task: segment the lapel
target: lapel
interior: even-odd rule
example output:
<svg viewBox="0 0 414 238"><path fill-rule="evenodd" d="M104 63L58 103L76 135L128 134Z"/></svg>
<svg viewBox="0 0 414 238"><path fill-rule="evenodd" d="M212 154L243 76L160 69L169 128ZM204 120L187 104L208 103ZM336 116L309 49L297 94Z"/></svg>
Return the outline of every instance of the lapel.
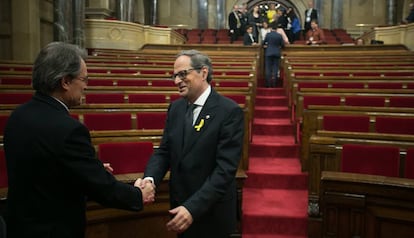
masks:
<svg viewBox="0 0 414 238"><path fill-rule="evenodd" d="M195 122L189 133L186 135L190 137L186 139L186 144L183 145L183 155L187 154L193 146L199 139L208 129L215 117L218 112L216 109L218 104L217 100L219 95L213 90L212 90L207 100Z"/></svg>

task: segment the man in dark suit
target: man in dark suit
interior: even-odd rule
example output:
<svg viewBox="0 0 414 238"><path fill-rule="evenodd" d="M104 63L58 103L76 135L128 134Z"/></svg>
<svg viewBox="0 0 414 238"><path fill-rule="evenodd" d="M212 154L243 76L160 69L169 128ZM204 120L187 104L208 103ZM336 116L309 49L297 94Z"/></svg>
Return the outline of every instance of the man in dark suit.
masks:
<svg viewBox="0 0 414 238"><path fill-rule="evenodd" d="M254 35L253 32L253 25L248 25L246 29L246 32L243 37L243 45L247 46L252 45L256 45L258 44L258 40L257 39Z"/></svg>
<svg viewBox="0 0 414 238"><path fill-rule="evenodd" d="M166 173L170 171L170 187L171 219L167 224L167 229L178 233L178 237L191 238L227 238L230 233L235 231L236 221L236 184L235 175L240 161L243 143L243 111L234 101L219 94L210 86L213 72L210 59L196 50L182 51L175 60L173 80L182 98L175 101L169 107L163 138L159 148L155 152L148 162L144 175L144 181L148 183L151 178L156 186L162 181ZM185 117L187 108L195 107L194 111L189 111L190 119L187 125Z"/></svg>
<svg viewBox="0 0 414 238"><path fill-rule="evenodd" d="M318 20L318 14L317 10L313 7L313 3L314 2L310 1L308 3L308 9L305 10L305 17L304 28L303 37L305 38L307 33L311 28L311 24L312 20Z"/></svg>
<svg viewBox="0 0 414 238"><path fill-rule="evenodd" d="M265 49L265 87L276 87L278 79L279 65L281 54L281 50L284 46L284 41L282 35L277 32L276 31L278 27L276 22L273 22L270 24L272 29L271 32L267 33L263 42L263 46Z"/></svg>
<svg viewBox="0 0 414 238"><path fill-rule="evenodd" d="M240 35L241 29L241 22L239 10L237 5L233 5L233 10L229 13L228 17L229 33L231 40L231 42L233 42L237 40Z"/></svg>
<svg viewBox="0 0 414 238"><path fill-rule="evenodd" d="M69 108L80 104L82 95L87 86L87 71L84 51L75 46L61 42L54 42L47 45L38 55L33 68L32 83L35 93L32 99L27 103L16 108L9 118L4 134L4 147L7 165L8 177L8 198L6 212L6 218L8 238L35 238L39 237L58 238L84 238L86 199L93 199L107 206L135 211L142 210L144 203L153 201L154 193L154 186L140 187L141 179L137 179L134 186L117 181L110 172L112 169L109 164L104 164L96 158L88 129L82 124L70 116Z"/></svg>

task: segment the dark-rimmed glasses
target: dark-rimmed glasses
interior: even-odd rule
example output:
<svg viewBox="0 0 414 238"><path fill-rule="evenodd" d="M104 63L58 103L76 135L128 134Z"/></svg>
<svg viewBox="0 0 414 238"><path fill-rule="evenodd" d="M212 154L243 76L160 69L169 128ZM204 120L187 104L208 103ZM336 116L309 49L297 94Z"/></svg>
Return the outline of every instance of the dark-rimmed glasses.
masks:
<svg viewBox="0 0 414 238"><path fill-rule="evenodd" d="M184 80L191 71L196 70L198 70L194 68L190 68L188 69L182 70L172 75L172 80L175 80L177 76L178 77L179 77L180 80Z"/></svg>
<svg viewBox="0 0 414 238"><path fill-rule="evenodd" d="M78 77L75 79L79 79L81 81L85 82L87 85L88 81L88 76L83 76L85 77Z"/></svg>

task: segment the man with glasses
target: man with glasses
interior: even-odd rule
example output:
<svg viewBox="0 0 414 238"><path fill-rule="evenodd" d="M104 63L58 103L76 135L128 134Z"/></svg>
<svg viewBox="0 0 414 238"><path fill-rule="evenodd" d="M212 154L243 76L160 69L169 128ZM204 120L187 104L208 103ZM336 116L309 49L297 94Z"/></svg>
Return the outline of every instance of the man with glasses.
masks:
<svg viewBox="0 0 414 238"><path fill-rule="evenodd" d="M173 79L181 98L174 101L169 108L163 138L159 148L154 153L150 159L145 170L143 184L152 182L159 186L168 170L170 173L170 187L171 219L166 225L167 229L177 233L178 237L189 238L227 238L229 234L235 231L237 218L236 217L236 183L235 176L241 156L243 143L243 111L235 102L217 93L210 85L213 73L212 65L209 57L195 50L190 50L179 53L175 61ZM190 120L186 119L189 114Z"/></svg>
<svg viewBox="0 0 414 238"><path fill-rule="evenodd" d="M9 183L6 216L8 238L27 238L38 237L61 238L77 238L84 237L86 220L85 216L86 204L86 198L93 199L107 206L135 211L142 210L144 203L152 202L154 198L154 186L140 187L141 179L136 180L134 186L119 181L110 173L112 169L109 164L104 164L96 158L88 129L81 123L70 116L69 108L80 104L82 95L87 86L87 70L85 62L86 53L76 46L60 42L54 42L47 45L39 54L34 64L32 78L32 83L35 93L31 100L15 109L9 118L4 133L4 145Z"/></svg>

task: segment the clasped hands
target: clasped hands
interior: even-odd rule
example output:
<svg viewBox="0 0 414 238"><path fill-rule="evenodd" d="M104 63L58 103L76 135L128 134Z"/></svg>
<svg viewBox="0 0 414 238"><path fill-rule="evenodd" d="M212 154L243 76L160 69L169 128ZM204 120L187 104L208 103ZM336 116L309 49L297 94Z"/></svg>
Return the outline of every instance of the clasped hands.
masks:
<svg viewBox="0 0 414 238"><path fill-rule="evenodd" d="M142 201L145 203L143 204L148 204L154 202L155 200L155 189L156 187L151 180L143 179L140 178L135 181L134 186L139 188L141 190L142 196ZM104 169L110 173L114 172L113 171L113 168L111 167L110 163L103 163Z"/></svg>
<svg viewBox="0 0 414 238"><path fill-rule="evenodd" d="M154 183L150 180L138 178L135 182L134 185L134 186L139 188L141 191L142 195L142 199L144 203L145 204L149 204L155 201L155 189L156 187Z"/></svg>

